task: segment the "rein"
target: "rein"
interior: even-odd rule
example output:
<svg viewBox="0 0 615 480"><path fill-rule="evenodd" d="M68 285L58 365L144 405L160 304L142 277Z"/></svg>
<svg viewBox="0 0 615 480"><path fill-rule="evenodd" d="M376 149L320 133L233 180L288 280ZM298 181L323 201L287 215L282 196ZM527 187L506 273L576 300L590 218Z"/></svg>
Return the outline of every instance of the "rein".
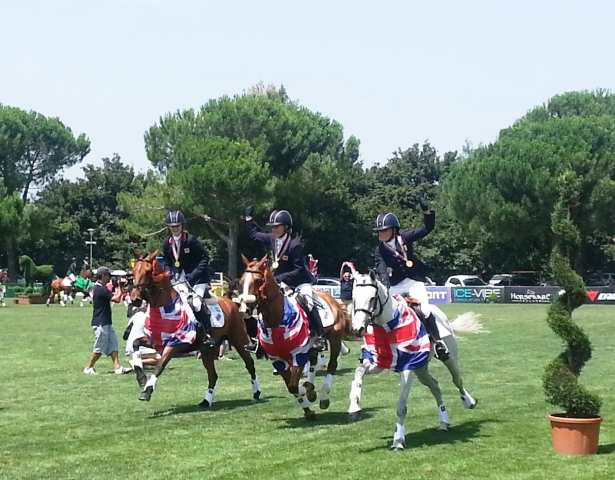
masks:
<svg viewBox="0 0 615 480"><path fill-rule="evenodd" d="M245 272L254 274L258 274L262 276L264 281L262 285L259 288L259 295L260 299L265 300L267 299L267 297L264 292L264 291L268 284L267 279L268 274L268 270L266 268L264 272L262 272L259 270L250 269L246 269Z"/></svg>
<svg viewBox="0 0 615 480"><path fill-rule="evenodd" d="M155 269L157 264L158 264L155 258L151 263L153 269L152 275L149 281L141 283L136 283L132 285L133 288L137 288L142 295L145 300L149 301L150 297L158 295L163 289L157 284L162 280L170 275L170 271L165 271L159 274L155 273ZM151 264L149 262L143 259L138 259L137 263L141 262Z"/></svg>

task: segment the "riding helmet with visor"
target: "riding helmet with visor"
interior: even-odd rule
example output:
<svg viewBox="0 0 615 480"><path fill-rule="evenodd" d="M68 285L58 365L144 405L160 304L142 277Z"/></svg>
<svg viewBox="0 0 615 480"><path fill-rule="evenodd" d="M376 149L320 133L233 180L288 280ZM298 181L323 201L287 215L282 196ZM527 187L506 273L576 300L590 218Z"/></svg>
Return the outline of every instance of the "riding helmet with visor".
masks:
<svg viewBox="0 0 615 480"><path fill-rule="evenodd" d="M292 217L288 211L284 210L274 210L270 215L268 223L265 225L270 226L285 225L292 228L293 222Z"/></svg>
<svg viewBox="0 0 615 480"><path fill-rule="evenodd" d="M178 210L174 211L169 211L166 217L166 225L170 227L173 226L177 226L185 224L186 222L185 218L182 212Z"/></svg>
<svg viewBox="0 0 615 480"><path fill-rule="evenodd" d="M395 214L391 213L387 213L385 214L379 214L375 222L375 227L372 231L379 231L389 229L400 230L400 224L399 220Z"/></svg>

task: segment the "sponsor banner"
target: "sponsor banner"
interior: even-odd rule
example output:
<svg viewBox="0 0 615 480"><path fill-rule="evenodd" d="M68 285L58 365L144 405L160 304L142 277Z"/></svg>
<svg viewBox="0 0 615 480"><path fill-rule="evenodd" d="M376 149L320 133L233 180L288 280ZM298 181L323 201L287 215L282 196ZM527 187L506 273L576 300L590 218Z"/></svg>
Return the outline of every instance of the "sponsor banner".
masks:
<svg viewBox="0 0 615 480"><path fill-rule="evenodd" d="M457 303L504 303L504 296L505 287L481 286L475 287L451 287L451 301Z"/></svg>
<svg viewBox="0 0 615 480"><path fill-rule="evenodd" d="M538 286L524 287L504 287L504 303L542 303L546 304L550 303L552 298L554 298L560 289L559 287L542 287Z"/></svg>
<svg viewBox="0 0 615 480"><path fill-rule="evenodd" d="M438 286L426 286L429 303L432 304L436 304L451 303L451 291L450 287Z"/></svg>
<svg viewBox="0 0 615 480"><path fill-rule="evenodd" d="M586 287L586 304L606 304L615 305L615 288L611 287Z"/></svg>

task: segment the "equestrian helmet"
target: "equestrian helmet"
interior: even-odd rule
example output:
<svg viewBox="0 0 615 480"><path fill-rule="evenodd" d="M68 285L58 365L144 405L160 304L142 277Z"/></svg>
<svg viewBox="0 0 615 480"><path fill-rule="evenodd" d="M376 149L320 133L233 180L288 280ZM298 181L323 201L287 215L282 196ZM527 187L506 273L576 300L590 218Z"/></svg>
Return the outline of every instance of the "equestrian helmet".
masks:
<svg viewBox="0 0 615 480"><path fill-rule="evenodd" d="M391 213L387 213L385 214L379 214L377 218L376 218L374 231L379 231L391 228L396 230L400 229L400 224L399 220L395 214Z"/></svg>
<svg viewBox="0 0 615 480"><path fill-rule="evenodd" d="M274 210L270 215L268 223L265 225L269 226L286 225L289 227L292 227L293 221L291 216L289 212L285 210Z"/></svg>
<svg viewBox="0 0 615 480"><path fill-rule="evenodd" d="M182 212L178 210L174 211L169 211L166 217L166 225L170 227L173 226L177 226L185 224L186 222L185 218Z"/></svg>

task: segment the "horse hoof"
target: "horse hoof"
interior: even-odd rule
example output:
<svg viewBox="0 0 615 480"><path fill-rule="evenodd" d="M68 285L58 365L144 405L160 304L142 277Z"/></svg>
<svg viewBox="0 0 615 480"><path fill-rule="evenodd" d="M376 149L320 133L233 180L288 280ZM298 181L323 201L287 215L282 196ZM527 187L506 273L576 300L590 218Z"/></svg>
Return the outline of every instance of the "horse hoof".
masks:
<svg viewBox="0 0 615 480"><path fill-rule="evenodd" d="M254 403L260 400L261 391L258 391L253 394L253 401Z"/></svg>
<svg viewBox="0 0 615 480"><path fill-rule="evenodd" d="M348 418L349 422L352 423L358 421L360 421L362 418L362 411L358 411L358 412L349 413Z"/></svg>
<svg viewBox="0 0 615 480"><path fill-rule="evenodd" d="M478 399L475 399L475 401L472 405L468 407L469 409L473 409L477 406L478 402Z"/></svg>
<svg viewBox="0 0 615 480"><path fill-rule="evenodd" d="M404 446L402 444L398 444L396 445L392 445L390 448L390 450L395 452L399 452L404 450Z"/></svg>
<svg viewBox="0 0 615 480"><path fill-rule="evenodd" d="M205 409L211 407L211 404L205 399L197 405L199 406L197 407Z"/></svg>
<svg viewBox="0 0 615 480"><path fill-rule="evenodd" d="M448 433L449 429L448 431L449 425L447 424L441 424L438 429L439 433L440 432Z"/></svg>
<svg viewBox="0 0 615 480"><path fill-rule="evenodd" d="M311 404L317 400L317 392L314 390L310 391L309 391L306 393L306 397Z"/></svg>
<svg viewBox="0 0 615 480"><path fill-rule="evenodd" d="M324 399L326 400L320 400L320 408L324 410L329 408L330 404L330 400L328 399Z"/></svg>
<svg viewBox="0 0 615 480"><path fill-rule="evenodd" d="M153 393L153 387L149 386L145 388L145 389L141 394L139 397L139 400L142 401L150 401L152 393Z"/></svg>

